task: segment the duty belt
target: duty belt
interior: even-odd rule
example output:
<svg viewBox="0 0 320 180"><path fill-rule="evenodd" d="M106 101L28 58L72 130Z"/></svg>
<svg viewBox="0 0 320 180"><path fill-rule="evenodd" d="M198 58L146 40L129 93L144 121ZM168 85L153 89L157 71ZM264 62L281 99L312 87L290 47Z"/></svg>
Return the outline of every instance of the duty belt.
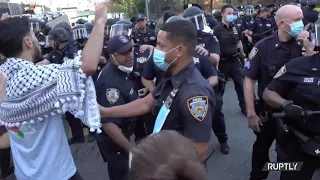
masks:
<svg viewBox="0 0 320 180"><path fill-rule="evenodd" d="M301 148L302 151L308 154L313 156L320 157L320 137L316 137L312 138L305 135L299 132L300 131L293 130L294 135L297 137L302 145Z"/></svg>

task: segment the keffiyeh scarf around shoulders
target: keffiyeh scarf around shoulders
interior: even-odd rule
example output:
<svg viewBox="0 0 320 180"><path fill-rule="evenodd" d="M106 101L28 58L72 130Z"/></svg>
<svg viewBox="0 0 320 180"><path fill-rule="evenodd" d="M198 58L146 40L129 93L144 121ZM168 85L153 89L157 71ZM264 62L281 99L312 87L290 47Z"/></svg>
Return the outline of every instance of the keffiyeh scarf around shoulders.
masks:
<svg viewBox="0 0 320 180"><path fill-rule="evenodd" d="M26 124L34 124L40 121L46 120L49 117L64 113L68 111L80 119L81 119L84 124L89 127L91 132L96 130L99 134L101 131L100 115L98 105L96 101L96 95L93 82L91 77L87 78L80 68L82 64L80 60L80 56L75 57L77 58L65 61L62 65L57 64L43 65L34 65L33 63L17 58L7 58L6 62L0 66L0 71L4 72L8 77L6 89L6 96L0 105L0 122L8 128L14 128Z"/></svg>

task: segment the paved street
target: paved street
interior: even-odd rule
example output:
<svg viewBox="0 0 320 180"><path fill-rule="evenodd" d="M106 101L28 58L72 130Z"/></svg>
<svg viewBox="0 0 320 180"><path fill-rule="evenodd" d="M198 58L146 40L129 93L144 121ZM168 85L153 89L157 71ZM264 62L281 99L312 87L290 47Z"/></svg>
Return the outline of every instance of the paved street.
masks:
<svg viewBox="0 0 320 180"><path fill-rule="evenodd" d="M227 129L229 137L229 144L231 148L231 151L229 155L224 155L219 152L219 145L214 135L211 145L217 148L216 152L213 155L208 161L208 180L248 180L248 176L250 171L251 153L252 145L255 137L251 130L247 126L247 118L241 114L236 95L234 90L233 83L228 83L225 96L224 97L224 104L223 111L226 117ZM77 145L72 145L71 147L76 164L79 171L86 180L108 180L107 164L103 163L99 150L95 142L93 143L88 143ZM268 180L277 180L279 177L279 173L270 172ZM274 146L270 151L272 161L275 161L275 157ZM319 178L320 176L317 176L314 180Z"/></svg>

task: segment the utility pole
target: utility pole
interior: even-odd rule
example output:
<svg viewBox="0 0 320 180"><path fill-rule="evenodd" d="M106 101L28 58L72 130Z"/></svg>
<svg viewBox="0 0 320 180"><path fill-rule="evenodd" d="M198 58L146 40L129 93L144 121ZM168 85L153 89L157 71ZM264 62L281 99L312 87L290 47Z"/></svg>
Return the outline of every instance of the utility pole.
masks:
<svg viewBox="0 0 320 180"><path fill-rule="evenodd" d="M149 1L152 1L150 0L145 0L146 8L147 21L150 21L149 10Z"/></svg>

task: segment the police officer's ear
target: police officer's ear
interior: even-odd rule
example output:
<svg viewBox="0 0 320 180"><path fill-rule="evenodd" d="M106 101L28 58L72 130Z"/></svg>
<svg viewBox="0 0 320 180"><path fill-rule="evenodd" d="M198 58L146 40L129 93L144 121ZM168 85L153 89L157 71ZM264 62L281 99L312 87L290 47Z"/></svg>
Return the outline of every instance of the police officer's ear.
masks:
<svg viewBox="0 0 320 180"><path fill-rule="evenodd" d="M187 51L187 47L181 45L177 47L176 52L177 57L182 57L185 52Z"/></svg>

